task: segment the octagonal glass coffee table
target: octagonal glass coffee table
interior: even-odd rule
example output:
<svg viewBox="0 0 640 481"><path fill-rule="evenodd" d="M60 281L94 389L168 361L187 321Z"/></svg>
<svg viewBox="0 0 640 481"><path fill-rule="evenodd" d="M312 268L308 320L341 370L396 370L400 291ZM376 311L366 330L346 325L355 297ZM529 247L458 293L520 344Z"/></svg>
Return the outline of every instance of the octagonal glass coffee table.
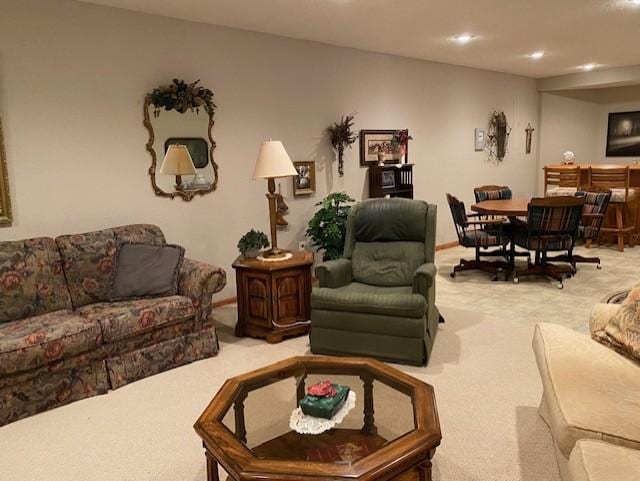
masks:
<svg viewBox="0 0 640 481"><path fill-rule="evenodd" d="M442 440L433 390L431 386L373 359L307 356L291 358L255 371L229 379L220 389L194 426L204 445L209 481L219 481L218 464L228 473L230 480L296 480L335 481L339 479L425 481L431 480L431 459ZM355 406L339 425L321 434L299 434L290 428L290 416L310 385L327 379L332 382L348 386L356 395Z"/></svg>

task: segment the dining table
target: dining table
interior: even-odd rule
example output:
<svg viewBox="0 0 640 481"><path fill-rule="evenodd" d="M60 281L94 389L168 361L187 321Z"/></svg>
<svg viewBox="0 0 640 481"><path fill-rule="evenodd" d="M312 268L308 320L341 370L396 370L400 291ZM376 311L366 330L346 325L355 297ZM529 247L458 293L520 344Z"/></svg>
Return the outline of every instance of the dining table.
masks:
<svg viewBox="0 0 640 481"><path fill-rule="evenodd" d="M511 199L498 199L482 201L472 205L471 210L483 216L502 216L507 218L511 224L515 224L518 217L527 217L529 200L525 198L513 198ZM525 257L530 258L530 252L516 251L515 246L515 229L507 229L510 239L510 246L508 262L510 271L507 275L507 279L515 270L515 257Z"/></svg>

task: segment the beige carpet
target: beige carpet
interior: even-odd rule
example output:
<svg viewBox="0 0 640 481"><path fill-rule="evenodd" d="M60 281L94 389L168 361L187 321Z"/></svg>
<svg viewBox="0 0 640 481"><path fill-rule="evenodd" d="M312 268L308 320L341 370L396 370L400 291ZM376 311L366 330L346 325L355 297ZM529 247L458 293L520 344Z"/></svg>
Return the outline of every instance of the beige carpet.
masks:
<svg viewBox="0 0 640 481"><path fill-rule="evenodd" d="M627 287L636 282L640 248L630 249L623 254L607 249L590 249L602 255L604 268L600 272L592 265L581 267L578 277L566 281L563 291L546 281L522 280L520 285L490 281L480 273L462 273L454 281L447 276L453 264L466 251L456 248L439 253L438 303L447 321L440 329L430 364L427 368L400 367L435 387L444 440L434 459L434 479L445 481L559 481L548 430L536 413L541 388L530 344L533 327L539 321L560 323L585 332L590 307L608 293ZM221 352L218 356L146 379L112 392L13 423L0 429L0 481L202 481L206 480L204 458L200 441L192 428L194 422L227 377L291 356L308 353L308 341L304 336L274 346L254 339L236 339L231 328L235 320L235 307L217 310L216 316L220 323Z"/></svg>

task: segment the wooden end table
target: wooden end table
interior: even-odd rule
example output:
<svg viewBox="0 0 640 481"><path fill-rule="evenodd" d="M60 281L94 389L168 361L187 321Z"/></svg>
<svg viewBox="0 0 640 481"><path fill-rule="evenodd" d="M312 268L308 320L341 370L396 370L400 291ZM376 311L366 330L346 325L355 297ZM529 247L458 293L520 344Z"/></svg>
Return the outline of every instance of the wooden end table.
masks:
<svg viewBox="0 0 640 481"><path fill-rule="evenodd" d="M306 251L294 251L291 259L269 262L256 259L247 259L239 257L232 265L236 272L238 319L235 330L236 336L241 337L248 336L266 339L270 343L280 342L285 337L305 334L309 332L310 320L311 269L314 260L313 253Z"/></svg>
<svg viewBox="0 0 640 481"><path fill-rule="evenodd" d="M310 356L299 356L227 380L194 425L205 449L208 481L220 481L218 466L228 473L228 481L376 481L431 481L432 458L442 438L433 387L407 374L374 359ZM326 379L348 386L356 393L356 406L337 427L318 435L300 434L289 428L289 418L310 385Z"/></svg>

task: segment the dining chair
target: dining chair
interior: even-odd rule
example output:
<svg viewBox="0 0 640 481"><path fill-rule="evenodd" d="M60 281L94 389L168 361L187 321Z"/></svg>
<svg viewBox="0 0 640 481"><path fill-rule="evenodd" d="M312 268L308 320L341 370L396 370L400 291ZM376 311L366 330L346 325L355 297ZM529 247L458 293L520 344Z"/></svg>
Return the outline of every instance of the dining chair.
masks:
<svg viewBox="0 0 640 481"><path fill-rule="evenodd" d="M630 188L630 171L629 166L590 166L589 171L589 186L608 188L611 190L610 204L615 210L615 226L600 227L601 233L612 233L617 239L617 246L619 251L624 251L625 241L625 237L628 237L630 247L634 247L636 225L637 205L631 208L631 204L636 204L637 198L635 189Z"/></svg>
<svg viewBox="0 0 640 481"><path fill-rule="evenodd" d="M578 233L578 238L585 241L585 248L590 248L592 243L598 240L600 232L610 200L612 194L610 189L597 186L580 186L575 195L577 197L583 197L585 202L583 208ZM577 263L595 263L597 268L601 270L601 262L600 257L589 257L575 254L571 250L569 253L547 258L551 261L569 262L575 272Z"/></svg>
<svg viewBox="0 0 640 481"><path fill-rule="evenodd" d="M455 266L450 274L453 279L459 271L480 270L492 274L494 281L498 279L498 272L509 270L509 263L505 261L492 261L482 260L481 257L502 257L506 260L508 256L507 246L509 242L508 236L504 235L502 230L504 219L469 219L464 203L451 194L446 194L447 199L452 215L458 238L459 244L465 247L475 249L475 258L472 260L460 259L459 264ZM495 248L492 250L486 249Z"/></svg>
<svg viewBox="0 0 640 481"><path fill-rule="evenodd" d="M487 200L512 199L512 193L511 189L507 186L489 185L474 188L474 194L476 202L481 202Z"/></svg>
<svg viewBox="0 0 640 481"><path fill-rule="evenodd" d="M573 166L544 166L544 196L571 196L575 194L580 183L580 167L577 165Z"/></svg>
<svg viewBox="0 0 640 481"><path fill-rule="evenodd" d="M573 274L572 266L552 264L548 256L549 252L565 251L571 257L577 235L583 208L585 201L584 197L570 196L558 196L556 197L534 198L529 201L527 222L518 224L514 236L515 244L521 247L535 252L535 259L534 264L529 263L526 269L519 270L516 266L513 281L517 285L520 277L532 275L540 275L549 277L558 281L557 287L563 289L563 276Z"/></svg>

